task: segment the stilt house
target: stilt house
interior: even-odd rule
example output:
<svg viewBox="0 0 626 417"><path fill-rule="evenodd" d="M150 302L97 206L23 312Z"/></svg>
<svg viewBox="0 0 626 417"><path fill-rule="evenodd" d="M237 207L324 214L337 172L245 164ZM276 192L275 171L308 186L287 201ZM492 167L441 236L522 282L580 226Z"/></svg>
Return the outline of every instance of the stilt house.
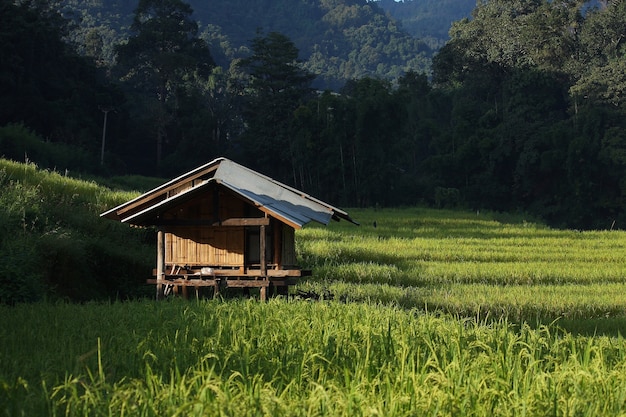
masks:
<svg viewBox="0 0 626 417"><path fill-rule="evenodd" d="M147 281L157 286L157 299L171 290L187 297L189 286L197 290L208 286L215 294L227 287L259 288L260 299L264 300L269 291L285 294L298 277L310 275L311 271L302 270L296 264L294 231L313 221L327 225L331 219L338 220L342 219L357 224L347 213L297 190L227 159L219 158L172 180L100 215L103 217L142 227L157 227L157 263L153 278Z"/></svg>

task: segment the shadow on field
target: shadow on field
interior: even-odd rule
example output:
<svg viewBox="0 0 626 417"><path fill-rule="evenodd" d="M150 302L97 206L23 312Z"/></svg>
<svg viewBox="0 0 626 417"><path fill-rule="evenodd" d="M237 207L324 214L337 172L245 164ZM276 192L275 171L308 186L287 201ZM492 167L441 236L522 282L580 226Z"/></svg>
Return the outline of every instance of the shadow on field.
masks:
<svg viewBox="0 0 626 417"><path fill-rule="evenodd" d="M574 335L587 336L597 336L618 337L622 337L625 329L626 329L626 316L621 316L619 317L596 318L584 319L561 319L555 322L554 324L565 331ZM548 323L541 323L547 325Z"/></svg>

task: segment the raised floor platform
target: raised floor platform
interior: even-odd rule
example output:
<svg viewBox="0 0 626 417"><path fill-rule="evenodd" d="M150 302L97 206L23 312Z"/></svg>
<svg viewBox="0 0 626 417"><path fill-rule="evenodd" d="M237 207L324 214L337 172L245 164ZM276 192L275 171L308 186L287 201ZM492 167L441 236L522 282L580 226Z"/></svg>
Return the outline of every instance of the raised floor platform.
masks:
<svg viewBox="0 0 626 417"><path fill-rule="evenodd" d="M189 297L188 287L193 288L197 298L199 294L199 289L207 287L213 289L213 297L217 296L227 288L260 288L260 301L265 301L268 295L268 291L283 295L287 295L289 286L297 284L297 278L311 275L311 270L289 269L280 270L276 269L268 269L264 275L260 269L212 269L208 275L196 272L188 273L182 273L178 270L163 274L162 278L147 279L147 283L157 285L157 298L170 293L182 295L185 299ZM156 276L156 270L152 273Z"/></svg>

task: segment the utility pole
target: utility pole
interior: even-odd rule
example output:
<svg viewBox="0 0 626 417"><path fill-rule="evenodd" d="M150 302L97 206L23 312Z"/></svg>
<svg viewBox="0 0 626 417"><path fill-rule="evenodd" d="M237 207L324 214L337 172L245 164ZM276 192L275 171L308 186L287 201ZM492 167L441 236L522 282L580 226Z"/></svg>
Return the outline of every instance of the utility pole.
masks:
<svg viewBox="0 0 626 417"><path fill-rule="evenodd" d="M101 155L100 165L103 166L104 164L104 158L105 146L106 136L107 120L108 112L109 112L114 109L110 107L100 106L101 111L103 111L104 115L103 129L102 134Z"/></svg>

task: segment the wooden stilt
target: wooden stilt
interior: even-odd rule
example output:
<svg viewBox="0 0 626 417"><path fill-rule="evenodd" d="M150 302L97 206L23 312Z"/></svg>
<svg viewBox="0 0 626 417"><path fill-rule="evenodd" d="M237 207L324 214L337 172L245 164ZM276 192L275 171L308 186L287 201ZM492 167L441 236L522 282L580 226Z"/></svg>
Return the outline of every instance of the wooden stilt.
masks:
<svg viewBox="0 0 626 417"><path fill-rule="evenodd" d="M260 225L260 257L261 277L264 281L268 279L267 274L266 245L266 229L265 225ZM267 290L265 286L260 288L260 300L265 301L267 297Z"/></svg>
<svg viewBox="0 0 626 417"><path fill-rule="evenodd" d="M182 286L182 295L184 299L188 299L188 293L187 286Z"/></svg>
<svg viewBox="0 0 626 417"><path fill-rule="evenodd" d="M220 280L216 280L214 288L214 298L217 298L219 296L220 292Z"/></svg>
<svg viewBox="0 0 626 417"><path fill-rule="evenodd" d="M160 227L157 232L157 271L156 300L163 298L163 285L162 283L165 279L165 233Z"/></svg>

